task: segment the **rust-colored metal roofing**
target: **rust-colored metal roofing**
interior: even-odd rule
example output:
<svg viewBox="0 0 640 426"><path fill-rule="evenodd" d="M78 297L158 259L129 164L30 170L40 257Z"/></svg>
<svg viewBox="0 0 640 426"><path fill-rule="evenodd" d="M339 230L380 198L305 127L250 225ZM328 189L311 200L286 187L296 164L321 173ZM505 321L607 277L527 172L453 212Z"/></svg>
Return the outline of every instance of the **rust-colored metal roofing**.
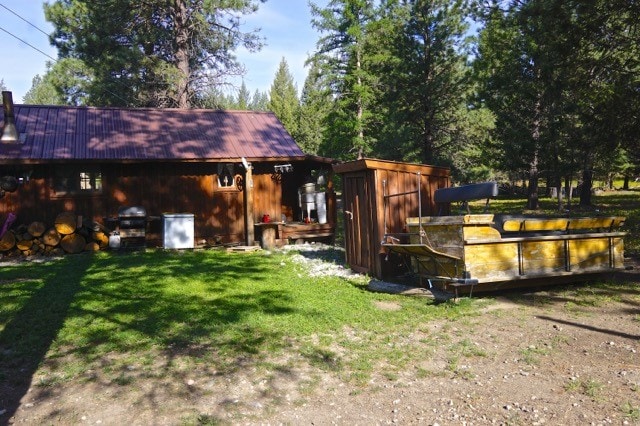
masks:
<svg viewBox="0 0 640 426"><path fill-rule="evenodd" d="M306 156L273 113L248 111L236 111L160 109L137 109L23 105L15 105L16 126L21 140L17 142L0 142L0 162L43 162L60 160L145 161L161 160L168 161L214 161L245 158L249 160L270 159L302 159Z"/></svg>

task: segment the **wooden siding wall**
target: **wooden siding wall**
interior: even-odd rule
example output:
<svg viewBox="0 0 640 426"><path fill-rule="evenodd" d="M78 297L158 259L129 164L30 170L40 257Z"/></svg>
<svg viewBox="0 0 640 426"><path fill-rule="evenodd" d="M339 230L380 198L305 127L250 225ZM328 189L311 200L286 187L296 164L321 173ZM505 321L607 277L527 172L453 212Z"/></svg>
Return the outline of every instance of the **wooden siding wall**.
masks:
<svg viewBox="0 0 640 426"><path fill-rule="evenodd" d="M386 182L386 191L387 195L406 193L418 190L418 174L401 171L382 170L376 170L375 183L376 187L375 198L375 203L377 214L380 219L377 231L376 239L380 240L384 233L384 215L386 215L387 227L388 232L404 232L406 218L418 216L418 207L419 201L418 194L410 194L389 198L386 212L384 206L383 182ZM434 194L436 189L448 187L448 177L434 176L422 174L420 178L420 192L422 216L433 216L437 214L436 205L434 201Z"/></svg>
<svg viewBox="0 0 640 426"><path fill-rule="evenodd" d="M345 244L347 263L356 271L370 274L383 279L395 275L401 262L387 261L387 255L381 244L385 233L404 233L406 218L418 216L418 206L421 201L422 216L437 215L437 207L434 201L434 194L437 189L449 187L449 175L447 169L372 160L370 162L358 160L338 167L338 173L342 174L345 229ZM419 181L421 193L420 201L417 193L388 198L386 209L383 196L417 191L418 185L418 170L421 174Z"/></svg>
<svg viewBox="0 0 640 426"><path fill-rule="evenodd" d="M373 174L364 172L349 173L343 180L343 197L345 245L346 258L352 270L362 273L369 273L374 262L371 240L373 233L376 212L372 202L372 198L370 193L373 183Z"/></svg>
<svg viewBox="0 0 640 426"><path fill-rule="evenodd" d="M160 219L162 213L194 213L196 239L215 239L225 242L238 242L244 239L243 193L242 189L220 190L217 186L217 164L189 163L145 163L141 164L114 164L102 165L102 192L98 194L56 194L52 188L53 166L35 166L31 181L19 187L15 193L7 194L0 201L0 225L4 220L8 212L15 212L18 217L17 224L41 221L47 224L53 224L55 218L61 211L73 211L78 215L106 224L105 218L117 218L118 209L123 206L142 206L147 210L147 215L156 219L150 223L150 234L161 232ZM254 165L253 185L254 205L254 220L257 221L266 213L279 220L283 208L281 182L272 176L273 164ZM301 176L290 176L289 179L303 181ZM242 176L242 170L237 167L236 176ZM296 206L285 206L285 209L292 209Z"/></svg>

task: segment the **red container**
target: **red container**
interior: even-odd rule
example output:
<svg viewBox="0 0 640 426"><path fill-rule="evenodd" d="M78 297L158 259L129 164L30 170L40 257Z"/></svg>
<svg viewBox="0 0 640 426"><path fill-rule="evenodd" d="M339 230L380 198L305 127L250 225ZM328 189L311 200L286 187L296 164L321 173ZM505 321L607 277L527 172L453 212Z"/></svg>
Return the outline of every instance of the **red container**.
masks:
<svg viewBox="0 0 640 426"><path fill-rule="evenodd" d="M272 220L270 220L270 215L266 214L264 214L262 218L262 222L264 223L268 223Z"/></svg>

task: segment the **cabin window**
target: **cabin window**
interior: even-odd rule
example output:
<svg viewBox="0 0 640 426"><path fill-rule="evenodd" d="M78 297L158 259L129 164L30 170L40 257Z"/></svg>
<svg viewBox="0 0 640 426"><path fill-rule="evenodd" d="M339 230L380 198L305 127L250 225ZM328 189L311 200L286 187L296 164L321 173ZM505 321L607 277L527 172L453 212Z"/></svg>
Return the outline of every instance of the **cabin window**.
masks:
<svg viewBox="0 0 640 426"><path fill-rule="evenodd" d="M217 181L219 189L235 189L236 185L234 173L234 165L231 163L222 163L218 165Z"/></svg>
<svg viewBox="0 0 640 426"><path fill-rule="evenodd" d="M80 191L102 191L102 180L101 173L99 172L84 171L80 173Z"/></svg>
<svg viewBox="0 0 640 426"><path fill-rule="evenodd" d="M56 167L53 185L56 194L83 193L100 193L102 190L102 175L100 170L96 168L66 167Z"/></svg>

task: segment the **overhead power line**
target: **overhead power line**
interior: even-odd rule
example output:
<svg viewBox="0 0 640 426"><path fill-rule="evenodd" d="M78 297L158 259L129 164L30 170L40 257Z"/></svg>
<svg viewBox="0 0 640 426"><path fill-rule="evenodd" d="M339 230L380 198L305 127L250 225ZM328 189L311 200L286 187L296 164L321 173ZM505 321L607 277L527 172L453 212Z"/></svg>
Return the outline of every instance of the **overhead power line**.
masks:
<svg viewBox="0 0 640 426"><path fill-rule="evenodd" d="M49 34L17 13L3 4L1 3L0 2L0 7L4 8L5 9L26 23L45 35L45 36L49 37Z"/></svg>
<svg viewBox="0 0 640 426"><path fill-rule="evenodd" d="M45 56L53 61L53 63L57 63L58 60L37 47L31 44L22 38L14 34L8 30L0 26L0 30ZM6 10L35 29L49 38L50 36L48 33L19 14L13 10L6 6L0 1L0 7ZM105 92L106 92L123 101L127 104L128 102L127 100L118 94L104 88ZM115 80L113 81L124 88L125 83Z"/></svg>
<svg viewBox="0 0 640 426"><path fill-rule="evenodd" d="M54 61L58 60L54 58L48 54L21 38L7 30L1 26L0 25L0 30L1 30L11 36L23 43Z"/></svg>
<svg viewBox="0 0 640 426"><path fill-rule="evenodd" d="M0 30L28 46L38 52L50 59L55 63L59 61L58 60L37 47L31 44L22 38L14 34L1 26L0 25ZM49 34L14 11L4 5L5 4L0 3L0 6L31 26L49 38ZM106 92L123 101L128 104L128 102L126 99L114 92L105 89Z"/></svg>

